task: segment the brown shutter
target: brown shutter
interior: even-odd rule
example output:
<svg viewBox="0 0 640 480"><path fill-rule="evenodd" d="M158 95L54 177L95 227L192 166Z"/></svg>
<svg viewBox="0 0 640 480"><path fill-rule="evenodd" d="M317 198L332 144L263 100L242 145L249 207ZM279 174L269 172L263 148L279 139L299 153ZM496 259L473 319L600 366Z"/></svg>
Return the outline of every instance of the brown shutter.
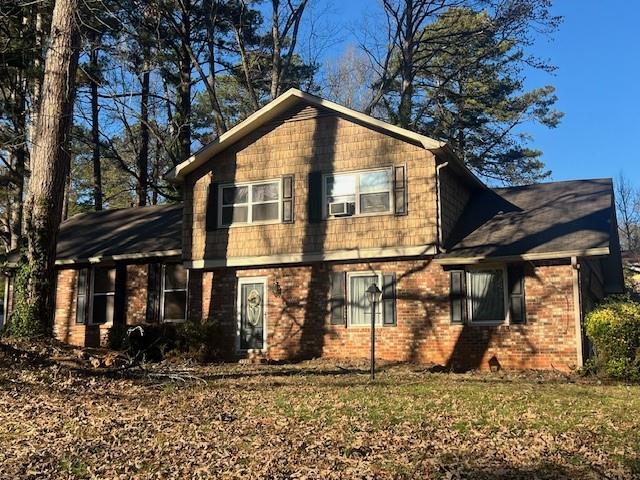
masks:
<svg viewBox="0 0 640 480"><path fill-rule="evenodd" d="M205 225L206 223L206 231L212 231L218 229L218 183L211 183L208 187L207 199L206 214Z"/></svg>
<svg viewBox="0 0 640 480"><path fill-rule="evenodd" d="M114 302L114 324L126 324L126 279L127 275L126 264L122 264L118 263L116 267L115 288L114 293L115 297Z"/></svg>
<svg viewBox="0 0 640 480"><path fill-rule="evenodd" d="M525 304L524 275L524 267L521 265L508 266L509 303L510 315L510 324L521 324L526 322Z"/></svg>
<svg viewBox="0 0 640 480"><path fill-rule="evenodd" d="M294 223L294 175L286 175L282 177L282 223Z"/></svg>
<svg viewBox="0 0 640 480"><path fill-rule="evenodd" d="M392 326L396 325L396 274L394 273L383 275L383 326Z"/></svg>
<svg viewBox="0 0 640 480"><path fill-rule="evenodd" d="M460 270L449 271L450 277L450 303L451 323L456 324L464 324L466 320L466 292L465 271Z"/></svg>
<svg viewBox="0 0 640 480"><path fill-rule="evenodd" d="M89 299L89 282L90 280L88 268L83 268L78 271L76 290L76 323L81 324L85 324L87 323Z"/></svg>
<svg viewBox="0 0 640 480"><path fill-rule="evenodd" d="M346 273L342 272L331 272L330 277L330 305L331 325L345 325L346 320L345 309L346 304L345 299L345 281Z"/></svg>
<svg viewBox="0 0 640 480"><path fill-rule="evenodd" d="M395 215L406 215L408 211L407 200L407 189L406 166L402 165L394 167L394 189L393 191L394 195Z"/></svg>
<svg viewBox="0 0 640 480"><path fill-rule="evenodd" d="M147 323L158 323L160 316L159 311L161 280L162 269L160 263L148 264L147 299L146 320Z"/></svg>
<svg viewBox="0 0 640 480"><path fill-rule="evenodd" d="M323 200L322 189L322 172L318 171L309 172L308 183L308 191L307 193L308 197L307 201L308 205L308 221L311 223L317 223L322 221L322 204Z"/></svg>

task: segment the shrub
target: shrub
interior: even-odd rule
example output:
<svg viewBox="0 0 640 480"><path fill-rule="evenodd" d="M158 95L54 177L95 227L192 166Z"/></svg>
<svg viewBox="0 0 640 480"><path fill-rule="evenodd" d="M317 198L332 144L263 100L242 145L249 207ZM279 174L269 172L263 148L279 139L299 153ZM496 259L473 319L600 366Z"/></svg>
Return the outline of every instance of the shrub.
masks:
<svg viewBox="0 0 640 480"><path fill-rule="evenodd" d="M184 354L201 362L210 362L227 358L230 352L228 342L218 325L210 322L202 323L188 321L180 324L167 323L156 325L114 325L108 332L107 343L109 347L115 350L126 351L133 357L143 357L147 361L158 361L170 353Z"/></svg>
<svg viewBox="0 0 640 480"><path fill-rule="evenodd" d="M629 296L620 295L609 297L586 316L586 333L592 343L595 355L590 361L590 367L596 371L617 379L640 381L640 303L632 300Z"/></svg>

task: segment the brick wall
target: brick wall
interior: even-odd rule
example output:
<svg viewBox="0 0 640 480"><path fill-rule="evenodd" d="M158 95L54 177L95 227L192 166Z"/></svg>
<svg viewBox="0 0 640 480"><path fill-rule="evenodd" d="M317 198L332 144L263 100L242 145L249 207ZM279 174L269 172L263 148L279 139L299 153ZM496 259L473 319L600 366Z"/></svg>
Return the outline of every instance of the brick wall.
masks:
<svg viewBox="0 0 640 480"><path fill-rule="evenodd" d="M449 317L449 275L437 264L427 261L397 261L363 264L318 264L287 268L219 269L202 273L202 294L193 294L201 308L203 318L218 322L223 326L229 342L234 342L236 329L236 278L250 276L267 276L267 331L268 357L275 359L307 358L321 356L332 358L365 358L369 356L370 332L369 327L336 326L330 324L327 314L328 280L330 271L358 271L372 269L385 273L395 272L397 276L397 326L377 328L377 357L388 360L434 363L456 368L487 368L493 357L504 368L568 369L576 365L576 344L573 308L572 271L570 264L554 263L540 263L535 266L527 265L525 285L527 321L524 325L496 326L451 325ZM282 288L282 295L278 298L269 289L276 279Z"/></svg>
<svg viewBox="0 0 640 480"><path fill-rule="evenodd" d="M128 325L144 323L146 319L148 280L148 264L131 264L126 266L126 291L125 314L125 318Z"/></svg>
<svg viewBox="0 0 640 480"><path fill-rule="evenodd" d="M436 243L436 206L435 161L433 154L421 147L338 116L319 112L316 116L299 118L295 121L275 122L254 132L218 155L187 178L185 190L183 256L187 260L220 259L236 257L328 252L338 250L353 250L355 259L360 249L431 245ZM307 223L307 203L308 175L311 171L342 172L407 164L408 190L408 216L383 215L334 219L314 224ZM233 182L275 179L288 174L295 174L295 223L247 226L205 232L208 188L211 182Z"/></svg>

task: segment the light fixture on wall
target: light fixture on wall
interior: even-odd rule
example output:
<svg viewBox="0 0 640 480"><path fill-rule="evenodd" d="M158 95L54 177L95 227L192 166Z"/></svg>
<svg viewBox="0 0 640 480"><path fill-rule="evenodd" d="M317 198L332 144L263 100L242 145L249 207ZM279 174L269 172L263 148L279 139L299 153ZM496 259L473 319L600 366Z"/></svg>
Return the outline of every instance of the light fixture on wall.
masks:
<svg viewBox="0 0 640 480"><path fill-rule="evenodd" d="M272 292L274 296L279 297L282 295L282 289L277 279L274 279L274 280L271 286L271 292Z"/></svg>

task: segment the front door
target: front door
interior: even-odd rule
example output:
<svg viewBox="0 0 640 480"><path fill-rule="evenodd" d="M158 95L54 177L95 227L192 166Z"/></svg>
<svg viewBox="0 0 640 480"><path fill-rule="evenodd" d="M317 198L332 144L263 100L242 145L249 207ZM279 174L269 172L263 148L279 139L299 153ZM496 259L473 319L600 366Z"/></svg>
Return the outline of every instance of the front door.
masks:
<svg viewBox="0 0 640 480"><path fill-rule="evenodd" d="M239 350L262 350L265 346L265 302L266 280L261 278L241 278L239 282L238 296Z"/></svg>

